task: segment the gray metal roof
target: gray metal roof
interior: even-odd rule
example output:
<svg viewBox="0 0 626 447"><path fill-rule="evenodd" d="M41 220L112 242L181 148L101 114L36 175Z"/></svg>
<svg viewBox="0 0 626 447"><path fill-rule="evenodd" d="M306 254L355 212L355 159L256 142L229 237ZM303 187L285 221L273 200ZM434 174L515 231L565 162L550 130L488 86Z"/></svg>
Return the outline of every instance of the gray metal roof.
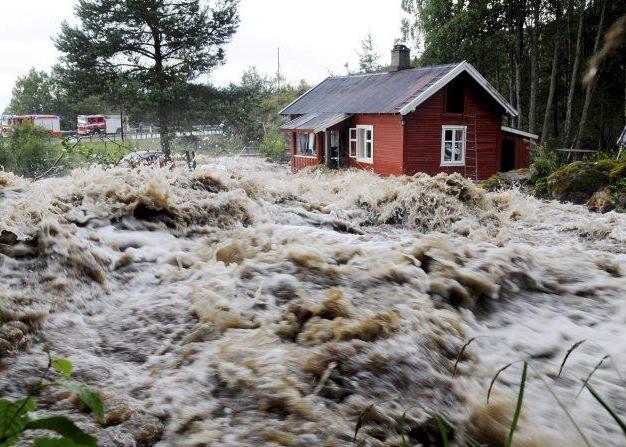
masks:
<svg viewBox="0 0 626 447"><path fill-rule="evenodd" d="M293 103L284 109L281 113L289 115L313 113L399 113L401 108L454 68L458 64L452 64L441 66L409 69L396 72L338 77L329 77Z"/></svg>
<svg viewBox="0 0 626 447"><path fill-rule="evenodd" d="M350 114L340 113L312 113L310 114L306 114L288 122L281 126L281 130L307 130L317 132L325 131L327 128L339 123L350 117Z"/></svg>
<svg viewBox="0 0 626 447"><path fill-rule="evenodd" d="M518 112L466 61L460 63L403 70L394 72L336 77L329 77L300 97L280 112L284 115L297 115L319 113L346 113L350 114L365 113L408 113L462 72L466 72L471 76L509 113L515 116Z"/></svg>

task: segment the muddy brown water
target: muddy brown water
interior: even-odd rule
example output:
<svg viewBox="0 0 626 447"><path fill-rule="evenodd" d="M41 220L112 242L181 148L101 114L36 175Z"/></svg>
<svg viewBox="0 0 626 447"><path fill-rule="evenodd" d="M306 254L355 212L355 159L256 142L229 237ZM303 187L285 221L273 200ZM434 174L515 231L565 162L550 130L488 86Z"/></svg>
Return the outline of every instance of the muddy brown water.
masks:
<svg viewBox="0 0 626 447"><path fill-rule="evenodd" d="M398 420L405 414L408 444L442 446L433 414L446 416L453 445L504 445L515 404L521 368L519 361L501 374L486 404L487 386L497 370L508 363L527 359L531 366L516 446L574 446L586 444L546 386L559 398L593 446L625 445L620 429L586 390L580 393L581 381L605 355L609 355L591 381L618 413L626 415L626 217L618 214L592 214L582 207L536 200L517 191L485 193L460 176L381 178L366 172L311 171L294 175L285 169L255 160L212 159L195 172L105 170L98 168L73 172L71 176L31 182L0 171L0 353L0 396L13 399L26 394L48 363L44 348L73 362L77 378L102 391L108 421L100 425L65 391L53 387L38 396L38 414L68 414L106 446L350 446L359 414L374 403L358 436L366 446L401 446ZM587 340L571 354L560 376L556 374L567 350L578 340ZM454 365L461 346L475 337L466 350L453 376Z"/></svg>

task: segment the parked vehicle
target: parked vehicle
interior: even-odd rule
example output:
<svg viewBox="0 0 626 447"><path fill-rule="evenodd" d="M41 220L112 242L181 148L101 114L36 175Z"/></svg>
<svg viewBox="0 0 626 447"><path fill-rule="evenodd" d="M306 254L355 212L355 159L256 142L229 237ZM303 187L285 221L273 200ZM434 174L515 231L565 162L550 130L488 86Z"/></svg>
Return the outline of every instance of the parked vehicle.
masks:
<svg viewBox="0 0 626 447"><path fill-rule="evenodd" d="M16 126L18 127L24 125L25 123L29 123L35 126L43 128L50 132L51 136L56 137L61 136L60 125L60 117L56 115L15 115L11 116L3 116L2 123L2 132L9 132L11 127Z"/></svg>
<svg viewBox="0 0 626 447"><path fill-rule="evenodd" d="M175 160L171 157L168 161L160 151L136 151L130 153L123 157L117 166L124 168L151 167L162 167L167 166L171 168L175 168Z"/></svg>
<svg viewBox="0 0 626 447"><path fill-rule="evenodd" d="M4 135L8 133L11 129L11 120L12 116L10 115L0 115L0 133Z"/></svg>
<svg viewBox="0 0 626 447"><path fill-rule="evenodd" d="M122 118L118 115L80 115L76 118L78 122L77 131L79 135L106 134L114 134L122 132Z"/></svg>

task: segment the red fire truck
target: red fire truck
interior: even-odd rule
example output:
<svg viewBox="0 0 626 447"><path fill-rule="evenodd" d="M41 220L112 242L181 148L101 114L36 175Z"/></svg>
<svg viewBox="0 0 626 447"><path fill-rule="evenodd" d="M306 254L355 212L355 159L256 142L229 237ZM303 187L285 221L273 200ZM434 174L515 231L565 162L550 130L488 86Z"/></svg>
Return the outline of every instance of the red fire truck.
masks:
<svg viewBox="0 0 626 447"><path fill-rule="evenodd" d="M97 134L111 134L120 133L122 130L122 125L120 116L112 115L79 115L77 118L78 123L77 130L78 134L82 135Z"/></svg>
<svg viewBox="0 0 626 447"><path fill-rule="evenodd" d="M53 115L14 115L7 118L5 124L5 119L3 119L2 128L2 132L9 131L13 125L18 127L24 125L25 123L29 123L35 126L48 130L53 137L57 137L61 136L60 127L60 120L59 116Z"/></svg>

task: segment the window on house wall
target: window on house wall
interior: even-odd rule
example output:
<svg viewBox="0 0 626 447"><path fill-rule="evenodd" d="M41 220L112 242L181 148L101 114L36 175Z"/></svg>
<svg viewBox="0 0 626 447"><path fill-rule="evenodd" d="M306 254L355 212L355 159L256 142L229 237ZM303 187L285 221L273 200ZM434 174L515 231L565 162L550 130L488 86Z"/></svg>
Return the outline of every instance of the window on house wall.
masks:
<svg viewBox="0 0 626 447"><path fill-rule="evenodd" d="M369 125L359 125L355 128L350 128L350 157L356 158L359 162L372 163L373 161L373 153L374 149L373 142L373 126Z"/></svg>
<svg viewBox="0 0 626 447"><path fill-rule="evenodd" d="M330 144L332 148L338 148L340 143L339 142L339 131L330 131Z"/></svg>
<svg viewBox="0 0 626 447"><path fill-rule="evenodd" d="M349 129L349 156L352 158L356 158L357 150L357 130L356 128L353 128Z"/></svg>
<svg viewBox="0 0 626 447"><path fill-rule="evenodd" d="M447 87L446 94L446 113L464 113L464 101L465 91L463 81L462 79L456 78L449 83Z"/></svg>
<svg viewBox="0 0 626 447"><path fill-rule="evenodd" d="M297 155L312 156L317 156L317 150L315 142L315 133L303 133L297 135Z"/></svg>
<svg viewBox="0 0 626 447"><path fill-rule="evenodd" d="M465 161L466 131L466 126L442 126L441 166L460 166L464 165Z"/></svg>

